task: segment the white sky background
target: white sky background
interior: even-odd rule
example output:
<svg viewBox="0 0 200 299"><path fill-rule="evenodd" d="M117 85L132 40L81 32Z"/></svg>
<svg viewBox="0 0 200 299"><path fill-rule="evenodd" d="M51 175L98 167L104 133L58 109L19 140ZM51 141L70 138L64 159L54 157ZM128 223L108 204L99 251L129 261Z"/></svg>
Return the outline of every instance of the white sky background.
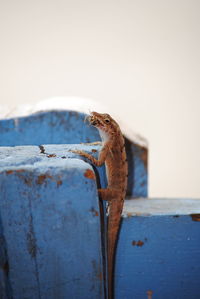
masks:
<svg viewBox="0 0 200 299"><path fill-rule="evenodd" d="M32 104L44 98L60 96L76 96L94 99L106 106L132 129L148 139L149 145L149 191L151 197L200 197L200 157L199 153L200 141L200 0L134 0L112 1L52 0L18 1L0 1L0 105L9 105Z"/></svg>

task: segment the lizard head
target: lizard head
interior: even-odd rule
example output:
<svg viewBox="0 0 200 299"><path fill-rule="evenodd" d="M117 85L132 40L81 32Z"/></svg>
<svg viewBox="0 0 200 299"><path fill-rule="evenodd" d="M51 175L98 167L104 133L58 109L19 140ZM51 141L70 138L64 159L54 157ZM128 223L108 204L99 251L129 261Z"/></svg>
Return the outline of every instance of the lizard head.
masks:
<svg viewBox="0 0 200 299"><path fill-rule="evenodd" d="M98 129L101 136L104 140L108 139L114 135L116 134L119 129L119 127L118 125L112 117L108 114L102 114L95 112L91 112L91 115L87 118L90 124Z"/></svg>

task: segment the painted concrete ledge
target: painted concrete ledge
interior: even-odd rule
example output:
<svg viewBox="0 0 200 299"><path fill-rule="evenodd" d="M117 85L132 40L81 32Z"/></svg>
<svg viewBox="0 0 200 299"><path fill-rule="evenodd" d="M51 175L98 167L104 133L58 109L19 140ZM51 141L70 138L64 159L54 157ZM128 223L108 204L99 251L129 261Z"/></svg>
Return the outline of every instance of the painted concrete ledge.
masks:
<svg viewBox="0 0 200 299"><path fill-rule="evenodd" d="M158 299L162 298L167 299L181 299L198 298L200 293L200 282L199 284L200 270L199 258L200 250L200 199L142 199L126 200L124 208L122 222L117 250L115 276L115 289L116 299L133 299L149 298Z"/></svg>
<svg viewBox="0 0 200 299"><path fill-rule="evenodd" d="M123 217L144 216L153 216L170 215L174 216L187 215L200 214L200 199L192 199L184 198L186 199L174 198L139 198L137 199L131 200L127 200L125 203L123 213Z"/></svg>
<svg viewBox="0 0 200 299"><path fill-rule="evenodd" d="M0 146L0 167L9 166L13 167L17 167L20 165L32 165L45 159L47 160L50 159L57 162L63 159L75 158L82 159L81 157L70 152L71 149L80 149L90 153L91 154L96 157L98 157L98 153L102 147L100 145L78 144L75 145L71 144L48 144L50 145L26 146L13 146L8 147ZM134 197L143 197L147 196L147 188L148 176L146 162L144 155L146 155L146 150L127 142L127 155L129 168L128 181L128 186L127 195ZM105 177L104 166L99 168L99 172L102 180L102 185L105 185L106 178Z"/></svg>
<svg viewBox="0 0 200 299"><path fill-rule="evenodd" d="M97 156L100 147L87 145L63 145L56 145L5 147L0 147L0 242L0 262L1 266L0 275L0 298L12 298L16 299L39 298L104 298L103 264L101 247L102 233L100 226L100 214L95 176L99 177L103 187L106 183L104 167L98 169L98 173L90 165L68 150L73 149L83 149ZM199 225L200 201L192 199L140 199L126 200L123 215L117 250L115 274L115 298L120 299L133 299L147 298L147 294L153 293L153 299L168 298L183 299L198 298L200 291L199 279L200 275L199 256L200 240Z"/></svg>
<svg viewBox="0 0 200 299"><path fill-rule="evenodd" d="M47 154L41 153L42 148L28 146L23 148L0 148L0 255L0 298L7 299L30 299L46 298L50 299L77 298L104 298L103 264L102 260L101 231L99 205L95 175L92 167L87 163L79 159L68 159L63 156L58 159L59 154Z"/></svg>
<svg viewBox="0 0 200 299"><path fill-rule="evenodd" d="M71 110L53 110L51 111L41 111L37 113L22 117L15 117L8 119L4 119L0 120L0 146L17 146L28 145L55 144L75 144L95 142L101 140L98 131L93 127L88 125L84 120L87 114ZM148 153L147 142L141 137L133 133L130 133L127 127L122 130L125 137L125 144L128 160L129 169L128 192L128 196L141 197L148 197L148 192L147 188L148 180L148 172L147 168L148 162ZM40 108L44 108L43 104Z"/></svg>

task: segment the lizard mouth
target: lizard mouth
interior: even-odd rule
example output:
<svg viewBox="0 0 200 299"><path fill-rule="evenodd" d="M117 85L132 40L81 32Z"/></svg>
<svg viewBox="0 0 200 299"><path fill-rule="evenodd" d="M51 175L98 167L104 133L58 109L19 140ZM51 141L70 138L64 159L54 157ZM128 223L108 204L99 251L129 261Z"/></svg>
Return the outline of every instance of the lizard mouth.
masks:
<svg viewBox="0 0 200 299"><path fill-rule="evenodd" d="M95 127L104 131L106 131L106 127L101 114L100 114L96 112L92 112L91 115L88 116L87 119L90 125L94 126Z"/></svg>
<svg viewBox="0 0 200 299"><path fill-rule="evenodd" d="M100 124L98 119L92 115L88 116L86 119L88 120L89 124L96 127Z"/></svg>
<svg viewBox="0 0 200 299"><path fill-rule="evenodd" d="M97 120L94 120L90 122L92 126L97 126L98 122Z"/></svg>

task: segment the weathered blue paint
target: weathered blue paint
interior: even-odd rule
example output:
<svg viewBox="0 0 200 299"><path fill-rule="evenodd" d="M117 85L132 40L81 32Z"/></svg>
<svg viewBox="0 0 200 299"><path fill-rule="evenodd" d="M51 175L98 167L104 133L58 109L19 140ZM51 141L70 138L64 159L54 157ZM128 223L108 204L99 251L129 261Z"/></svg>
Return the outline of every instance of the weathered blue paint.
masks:
<svg viewBox="0 0 200 299"><path fill-rule="evenodd" d="M0 223L0 298L3 299L9 299L11 294L10 289L10 287L8 275L8 260L6 252L6 245L4 236L3 231L3 227L1 222ZM1 220L1 218L0 217L0 222Z"/></svg>
<svg viewBox="0 0 200 299"><path fill-rule="evenodd" d="M34 114L24 117L19 117L11 119L1 120L0 123L0 133L1 137L0 144L2 146L31 145L48 144L67 144L96 141L97 139L100 140L97 130L87 125L84 121L85 115L81 113L70 111L51 111L47 112L42 112Z"/></svg>
<svg viewBox="0 0 200 299"><path fill-rule="evenodd" d="M102 257L102 243L103 237L100 227L100 215L96 183L94 179L93 169L99 178L102 186L106 185L105 170L103 166L97 170L69 151L69 149L82 149L97 156L100 146L80 145L63 145L55 145L12 147L0 147L0 218L2 223L0 227L0 281L0 294L3 299L12 298L16 299L39 298L47 299L60 298L104 298L104 282L102 278L104 271ZM200 200L168 200L136 199L138 200L126 200L117 250L115 274L115 291L116 299L138 299L147 298L147 291L153 291L153 298L197 299L200 292L199 278L200 274L199 257L200 240L199 227L200 223L197 218L192 218L189 214L200 213ZM134 159L142 153L136 153Z"/></svg>
<svg viewBox="0 0 200 299"><path fill-rule="evenodd" d="M0 146L32 145L49 144L77 144L87 142L87 143L100 140L98 130L84 122L85 114L72 111L49 111L37 113L26 117L21 117L10 119L0 120ZM133 197L147 197L147 191L147 149L127 139L126 140L126 148L128 159L129 169L128 186L127 195Z"/></svg>
<svg viewBox="0 0 200 299"><path fill-rule="evenodd" d="M0 216L2 223L3 236L6 242L6 255L9 268L7 284L9 281L11 294L13 299L41 298L45 299L62 298L104 298L103 266L102 262L100 216L96 183L92 167L87 163L78 159L61 158L40 153L40 148L36 147L6 148L0 148L0 191ZM64 149L62 156L66 153ZM4 246L0 246L1 251Z"/></svg>
<svg viewBox="0 0 200 299"><path fill-rule="evenodd" d="M141 211L137 211L137 206L134 213L140 216L136 216L131 214L133 210L126 208L126 212L129 217L123 217L117 250L116 263L115 289L116 299L146 299L148 290L153 292L152 299L158 299L162 298L167 299L187 299L189 298L194 299L199 298L200 290L200 285L199 281L200 273L199 257L200 249L200 222L194 221L190 215L177 215L177 199L175 203L174 215L169 215L166 208L166 214L158 215L156 211L156 207L154 204L154 212L149 216L141 215ZM196 200L196 213L200 212L200 201ZM145 203L142 210L145 214ZM151 199L147 199L148 203L150 205ZM167 198L164 202L167 206ZM189 199L187 204L189 205Z"/></svg>
<svg viewBox="0 0 200 299"><path fill-rule="evenodd" d="M86 142L91 142L95 141L100 140L98 132L96 129L84 123L85 114L71 111L50 111L46 112L42 112L34 114L24 117L20 117L12 119L0 120L0 133L1 137L0 144L2 146L31 145L48 144L68 144Z"/></svg>

